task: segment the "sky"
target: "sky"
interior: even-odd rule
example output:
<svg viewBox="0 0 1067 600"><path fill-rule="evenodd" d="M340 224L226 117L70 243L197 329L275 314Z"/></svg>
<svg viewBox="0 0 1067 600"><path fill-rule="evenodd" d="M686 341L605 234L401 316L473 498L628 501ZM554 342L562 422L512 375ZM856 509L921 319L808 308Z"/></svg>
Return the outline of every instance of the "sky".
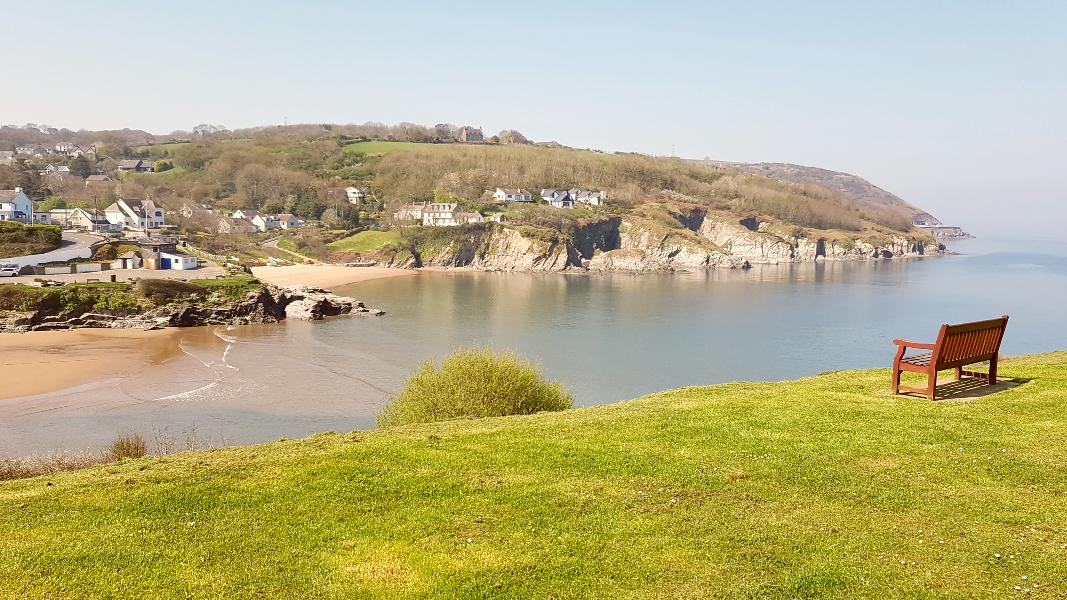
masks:
<svg viewBox="0 0 1067 600"><path fill-rule="evenodd" d="M1067 2L627 2L465 2L359 2L187 1L130 9L128 2L35 2L0 0L0 19L27 45L6 60L0 78L0 124L42 123L74 129L136 128L161 134L207 122L234 128L282 123L445 122L482 126L488 134L511 127L538 141L554 140L570 146L750 162L791 162L853 173L977 234L1064 238L1067 220Z"/></svg>

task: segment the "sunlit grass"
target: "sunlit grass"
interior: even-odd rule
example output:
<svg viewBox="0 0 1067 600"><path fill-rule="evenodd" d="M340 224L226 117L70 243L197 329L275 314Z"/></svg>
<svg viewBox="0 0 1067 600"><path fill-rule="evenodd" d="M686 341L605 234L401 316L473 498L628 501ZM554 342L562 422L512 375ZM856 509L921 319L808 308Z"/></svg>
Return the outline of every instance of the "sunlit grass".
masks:
<svg viewBox="0 0 1067 600"><path fill-rule="evenodd" d="M1067 352L1004 361L1001 375L1030 380L1013 389L975 399L936 402L888 395L889 370L838 372L782 383L744 383L674 390L615 405L527 416L452 421L143 459L0 484L0 596L20 598L85 597L469 597L1006 598L1027 587L1031 598L1063 598L1067 588Z"/></svg>

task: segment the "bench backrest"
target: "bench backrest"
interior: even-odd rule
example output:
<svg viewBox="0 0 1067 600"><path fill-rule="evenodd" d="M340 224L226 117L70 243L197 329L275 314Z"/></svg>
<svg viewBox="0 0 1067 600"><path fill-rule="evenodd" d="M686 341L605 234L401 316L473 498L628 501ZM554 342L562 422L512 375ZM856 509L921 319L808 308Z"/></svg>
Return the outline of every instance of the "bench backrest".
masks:
<svg viewBox="0 0 1067 600"><path fill-rule="evenodd" d="M942 325L936 344L933 359L939 369L966 365L990 359L998 354L1008 319L1007 315L997 319L952 325Z"/></svg>

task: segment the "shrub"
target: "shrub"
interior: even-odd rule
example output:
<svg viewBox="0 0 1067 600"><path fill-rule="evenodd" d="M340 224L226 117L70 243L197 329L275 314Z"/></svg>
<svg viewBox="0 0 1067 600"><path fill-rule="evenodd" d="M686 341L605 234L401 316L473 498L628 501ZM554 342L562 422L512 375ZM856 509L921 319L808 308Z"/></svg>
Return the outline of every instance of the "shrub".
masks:
<svg viewBox="0 0 1067 600"><path fill-rule="evenodd" d="M573 407L573 398L561 383L546 381L537 366L510 353L496 354L489 350L457 350L438 367L433 361L424 363L411 378L398 396L387 406L378 419L379 425L384 426L441 421L453 419L528 414L539 412L564 410Z"/></svg>
<svg viewBox="0 0 1067 600"><path fill-rule="evenodd" d="M198 296L206 295L206 290L202 286L184 281L155 279L142 279L135 284L135 289L142 297L147 298L160 305L166 304L183 297Z"/></svg>
<svg viewBox="0 0 1067 600"><path fill-rule="evenodd" d="M115 460L120 460L126 458L139 458L147 455L147 444L143 437L137 433L119 436L112 444L110 450L110 456Z"/></svg>

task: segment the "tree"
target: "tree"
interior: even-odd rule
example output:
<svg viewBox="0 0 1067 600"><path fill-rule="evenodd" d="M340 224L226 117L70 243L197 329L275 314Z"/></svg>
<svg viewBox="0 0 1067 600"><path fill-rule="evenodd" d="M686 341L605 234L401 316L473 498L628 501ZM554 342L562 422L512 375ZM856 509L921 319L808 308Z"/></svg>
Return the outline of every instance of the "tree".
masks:
<svg viewBox="0 0 1067 600"><path fill-rule="evenodd" d="M70 162L70 169L71 173L84 179L91 175L93 171L93 164L88 158L83 155L79 155Z"/></svg>
<svg viewBox="0 0 1067 600"><path fill-rule="evenodd" d="M501 144L530 144L531 142L522 134L516 130L510 129L512 130L502 130L496 137Z"/></svg>

